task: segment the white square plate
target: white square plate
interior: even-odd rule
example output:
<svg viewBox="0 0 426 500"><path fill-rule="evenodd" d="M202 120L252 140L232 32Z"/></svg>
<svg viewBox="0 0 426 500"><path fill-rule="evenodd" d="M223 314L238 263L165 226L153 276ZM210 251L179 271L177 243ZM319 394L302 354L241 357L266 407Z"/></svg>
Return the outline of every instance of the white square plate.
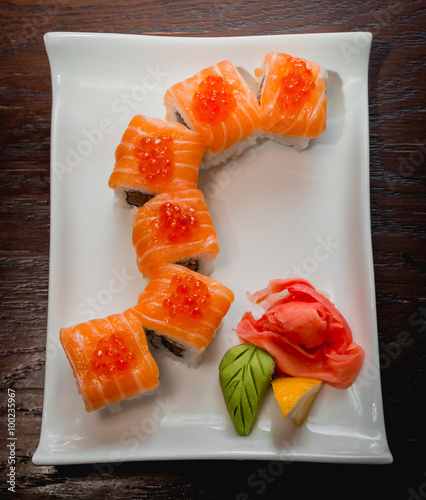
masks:
<svg viewBox="0 0 426 500"><path fill-rule="evenodd" d="M386 439L382 408L370 226L369 189L368 69L371 35L367 33L325 34L222 38L186 38L74 33L50 33L44 36L52 71L53 95L51 163L51 247L45 393L41 440L32 460L36 464L62 464L167 459L255 459L334 462L385 463L392 461ZM236 299L198 369L185 368L176 360L157 358L160 370L160 386L155 393L87 414L76 388L72 372L58 341L59 328L121 311L135 304L146 283L137 271L128 210L117 205L106 183L114 165L114 152L130 119L137 113L164 119L163 95L168 87L225 58L249 74L262 64L264 55L273 49L318 62L328 69L328 119L326 132L302 152L269 141L221 167L201 172L199 186L212 213L221 249L212 277L234 290ZM271 390L267 393L254 429L249 437L238 436L228 415L218 381L218 365L227 348L240 342L233 329L250 305L245 294L265 287L270 279L292 276L307 278L317 289L325 291L350 323L355 341L366 350L365 362L355 383L347 391L324 386L317 398L306 423L299 429L283 419Z"/></svg>

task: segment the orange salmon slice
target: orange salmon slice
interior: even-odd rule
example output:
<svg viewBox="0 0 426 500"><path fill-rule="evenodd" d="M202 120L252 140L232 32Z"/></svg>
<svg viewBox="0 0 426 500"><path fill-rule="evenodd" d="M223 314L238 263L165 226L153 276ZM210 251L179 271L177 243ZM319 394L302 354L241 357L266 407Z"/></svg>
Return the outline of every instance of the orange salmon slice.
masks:
<svg viewBox="0 0 426 500"><path fill-rule="evenodd" d="M60 330L60 340L72 369L74 375L87 412L91 412L108 404L131 397L151 390L158 386L159 370L148 348L143 326L138 318L130 311L126 311L122 314L110 315L103 319L96 319Z"/></svg>
<svg viewBox="0 0 426 500"><path fill-rule="evenodd" d="M320 136L326 129L327 110L326 87L326 71L319 64L285 54L270 52L265 57L262 67L255 70L255 74L260 83L260 111L262 119L262 128L266 133L280 135L286 137L314 138Z"/></svg>
<svg viewBox="0 0 426 500"><path fill-rule="evenodd" d="M136 115L130 122L124 133L115 153L115 166L108 182L109 187L116 190L124 190L139 191L153 195L172 189L197 188L198 174L204 152L208 149L201 135L179 123L169 123L162 120L141 115Z"/></svg>
<svg viewBox="0 0 426 500"><path fill-rule="evenodd" d="M225 60L202 70L192 77L174 85L165 93L164 102L167 112L166 119L170 121L182 121L190 128L200 133L207 143L211 152L216 153L227 149L238 141L242 141L255 132L261 129L261 121L259 105L255 94L236 68L230 62ZM208 122L201 119L196 106L197 98L197 93L202 92L203 84L209 77L220 78L225 88L229 98L233 102L231 111L223 118L214 123ZM221 95L222 89L218 89L217 95Z"/></svg>
<svg viewBox="0 0 426 500"><path fill-rule="evenodd" d="M138 304L132 309L147 330L152 330L163 333L168 340L184 346L189 345L200 351L204 351L207 347L228 311L234 299L234 293L225 286L211 278L204 276L178 265L169 264L157 268L152 272L149 282L144 291L138 296Z"/></svg>
<svg viewBox="0 0 426 500"><path fill-rule="evenodd" d="M146 278L158 266L168 263L182 263L188 266L196 261L199 270L206 269L203 274L210 272L211 266L219 251L216 232L214 228L213 222L201 191L197 189L186 189L162 193L150 200L136 212L133 227L132 240L136 253L138 269Z"/></svg>

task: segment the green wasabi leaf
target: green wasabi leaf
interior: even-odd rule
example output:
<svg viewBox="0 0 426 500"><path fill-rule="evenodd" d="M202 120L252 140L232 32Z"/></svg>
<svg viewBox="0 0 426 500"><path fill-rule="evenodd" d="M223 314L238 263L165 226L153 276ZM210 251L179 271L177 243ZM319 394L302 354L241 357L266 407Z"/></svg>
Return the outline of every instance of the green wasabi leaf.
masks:
<svg viewBox="0 0 426 500"><path fill-rule="evenodd" d="M219 366L219 379L225 402L229 413L236 429L239 434L245 436L249 434L254 425L263 399L275 369L275 362L272 356L264 350L250 343L246 343L233 347L226 352Z"/></svg>

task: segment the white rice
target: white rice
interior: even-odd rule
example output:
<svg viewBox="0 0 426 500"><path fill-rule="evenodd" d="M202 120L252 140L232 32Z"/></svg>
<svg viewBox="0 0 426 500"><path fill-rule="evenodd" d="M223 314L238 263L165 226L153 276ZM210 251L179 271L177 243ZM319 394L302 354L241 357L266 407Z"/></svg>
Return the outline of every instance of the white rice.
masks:
<svg viewBox="0 0 426 500"><path fill-rule="evenodd" d="M261 137L261 132L255 132L243 140L238 141L232 145L227 149L217 153L213 153L208 151L204 154L200 169L207 169L221 164L225 162L230 159L235 159L239 157L245 150L256 145L259 137Z"/></svg>
<svg viewBox="0 0 426 500"><path fill-rule="evenodd" d="M284 136L277 134L268 134L264 133L265 137L273 141L287 146L291 146L295 147L299 151L307 148L309 144L310 139L303 137L296 137Z"/></svg>

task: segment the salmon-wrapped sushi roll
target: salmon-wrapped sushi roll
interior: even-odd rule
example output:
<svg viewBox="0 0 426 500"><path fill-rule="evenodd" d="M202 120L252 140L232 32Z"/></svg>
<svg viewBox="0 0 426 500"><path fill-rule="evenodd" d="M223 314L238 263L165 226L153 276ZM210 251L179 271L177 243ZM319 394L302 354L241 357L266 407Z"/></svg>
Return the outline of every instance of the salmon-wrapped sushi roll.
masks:
<svg viewBox="0 0 426 500"><path fill-rule="evenodd" d="M326 86L327 72L323 67L316 63L282 53L270 52L265 57L262 67L254 71L259 83L259 100L260 104L263 130L271 139L284 144L294 146L298 149L303 149L307 147L310 139L318 137L326 130L327 109Z"/></svg>
<svg viewBox="0 0 426 500"><path fill-rule="evenodd" d="M132 310L141 320L147 333L147 337L152 344L183 360L187 364L193 367L197 366L204 352L210 343L234 299L232 291L218 282L210 278L191 271L181 266L169 264L156 268L152 273L149 282L144 291L139 295L138 303Z"/></svg>
<svg viewBox="0 0 426 500"><path fill-rule="evenodd" d="M202 70L194 76L172 86L165 94L164 101L167 112L166 119L173 122L179 122L200 133L206 141L209 147L202 164L201 168L206 168L223 162L229 158L241 154L244 149L256 142L257 133L261 128L261 121L258 102L255 94L236 68L228 61L222 61L217 64Z"/></svg>
<svg viewBox="0 0 426 500"><path fill-rule="evenodd" d="M136 252L138 268L144 277L148 277L153 270L160 265L168 263L176 263L204 274L210 274L219 251L217 237L209 211L204 200L202 192L197 189L188 189L162 193L158 195L136 211L133 226L132 242Z"/></svg>
<svg viewBox="0 0 426 500"><path fill-rule="evenodd" d="M144 329L140 321L132 311L126 311L122 314L110 315L103 319L96 319L60 330L60 340L73 371L79 391L84 401L86 411L90 412L110 403L135 396L151 390L158 386L159 370L148 348Z"/></svg>
<svg viewBox="0 0 426 500"><path fill-rule="evenodd" d="M109 187L114 189L119 201L124 200L128 205L140 206L157 194L171 189L196 188L198 181L198 174L202 159L207 147L201 136L197 133L180 124L166 122L159 119L137 115L132 119L123 135L122 139L116 150L115 157L116 161L114 169L109 179Z"/></svg>

